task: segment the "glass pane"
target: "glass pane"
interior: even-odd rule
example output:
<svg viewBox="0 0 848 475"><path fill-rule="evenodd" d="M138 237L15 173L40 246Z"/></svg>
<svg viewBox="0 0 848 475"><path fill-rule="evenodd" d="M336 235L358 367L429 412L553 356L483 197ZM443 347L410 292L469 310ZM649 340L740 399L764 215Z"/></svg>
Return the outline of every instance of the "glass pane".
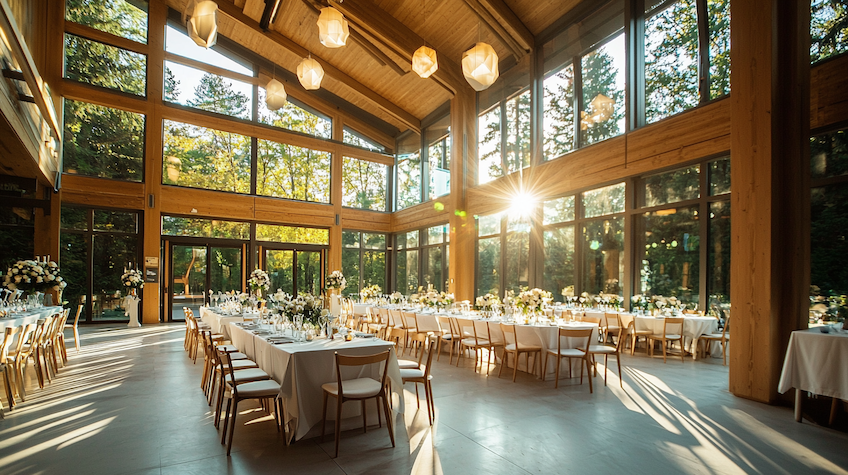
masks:
<svg viewBox="0 0 848 475"><path fill-rule="evenodd" d="M398 156L396 168L397 172L397 185L398 189L397 208L400 210L412 206L421 202L421 162L419 152Z"/></svg>
<svg viewBox="0 0 848 475"><path fill-rule="evenodd" d="M329 230L325 229L298 227L281 226L261 224L257 224L256 229L256 237L257 241L288 243L322 244L327 245L329 242Z"/></svg>
<svg viewBox="0 0 848 475"><path fill-rule="evenodd" d="M248 76L253 76L253 71L246 61L237 58L230 53L222 54L225 51L218 46L214 46L211 48L201 48L183 31L181 31L171 26L166 26L166 30L165 47L166 51L172 53ZM193 81L197 81L196 77Z"/></svg>
<svg viewBox="0 0 848 475"><path fill-rule="evenodd" d="M343 156L342 206L381 211L386 211L387 166L377 163Z"/></svg>
<svg viewBox="0 0 848 475"><path fill-rule="evenodd" d="M310 293L316 296L322 294L321 285L321 279L320 252L297 251L297 294Z"/></svg>
<svg viewBox="0 0 848 475"><path fill-rule="evenodd" d="M211 257L211 262L210 277L211 283L210 289L214 291L224 291L241 289L242 265L241 248L228 248L210 247Z"/></svg>
<svg viewBox="0 0 848 475"><path fill-rule="evenodd" d="M625 210L625 183L621 183L585 192L583 194L584 217L588 218L622 212Z"/></svg>
<svg viewBox="0 0 848 475"><path fill-rule="evenodd" d="M575 283L574 274L575 269L574 250L574 226L565 226L548 230L543 233L544 257L544 290L551 292L554 299L558 301L562 300L561 293L564 288L572 285L572 290Z"/></svg>
<svg viewBox="0 0 848 475"><path fill-rule="evenodd" d="M65 34L65 64L64 77L71 80L112 89L140 96L146 96L146 56L144 55L69 34Z"/></svg>
<svg viewBox="0 0 848 475"><path fill-rule="evenodd" d="M252 119L252 106L253 88L251 84L211 73L170 61L165 61L166 77L178 78L171 88L166 79L165 100L195 108L239 118L246 119Z"/></svg>
<svg viewBox="0 0 848 475"><path fill-rule="evenodd" d="M450 193L450 137L448 136L430 146L428 150L429 176L429 199L433 199Z"/></svg>
<svg viewBox="0 0 848 475"><path fill-rule="evenodd" d="M508 220L508 233L506 237L505 262L506 266L505 275L505 290L512 290L518 293L522 287L529 286L529 256L530 224L529 220L521 219L514 219L510 217Z"/></svg>
<svg viewBox="0 0 848 475"><path fill-rule="evenodd" d="M60 250L59 263L63 278L68 284L62 294L62 299L68 301L68 307L73 309L82 303L86 303L88 291L88 243L84 234L78 234L62 232L60 236ZM32 254L23 257L31 258Z"/></svg>
<svg viewBox="0 0 848 475"><path fill-rule="evenodd" d="M439 244L443 243L445 238L447 225L439 225L427 229L428 240L428 244Z"/></svg>
<svg viewBox="0 0 848 475"><path fill-rule="evenodd" d="M844 1L822 0L811 0L811 63L848 51L848 13L848 5Z"/></svg>
<svg viewBox="0 0 848 475"><path fill-rule="evenodd" d="M574 91L573 84L574 76L573 65L569 64L557 72L546 77L543 82L544 92L544 157L549 160L560 156L574 149L574 105L573 101Z"/></svg>
<svg viewBox="0 0 848 475"><path fill-rule="evenodd" d="M419 231L416 230L406 233L406 245L411 248L419 246Z"/></svg>
<svg viewBox="0 0 848 475"><path fill-rule="evenodd" d="M344 295L348 295L357 298L360 290L360 251L357 249L342 249L342 272L346 279L346 288L342 291Z"/></svg>
<svg viewBox="0 0 848 475"><path fill-rule="evenodd" d="M587 222L583 228L583 263L582 290L591 294L597 294L601 292L617 294L621 294L621 285L624 269L624 254L623 250L624 234L624 219L619 217L605 220L598 220Z"/></svg>
<svg viewBox="0 0 848 475"><path fill-rule="evenodd" d="M517 97L506 102L506 119L505 123L506 133L506 146L507 174L518 171L529 166L530 160L530 94L529 89Z"/></svg>
<svg viewBox="0 0 848 475"><path fill-rule="evenodd" d="M250 193L251 157L251 139L241 135L165 120L164 125L164 143L163 184L241 193Z"/></svg>
<svg viewBox="0 0 848 475"><path fill-rule="evenodd" d="M654 206L699 198L700 194L700 183L699 178L700 166L694 166L644 178L643 183L644 201L643 206L650 207Z"/></svg>
<svg viewBox="0 0 848 475"><path fill-rule="evenodd" d="M374 141L369 139L358 133L344 126L343 131L343 142L347 144L352 145L372 151L384 153L387 149L382 145Z"/></svg>
<svg viewBox="0 0 848 475"><path fill-rule="evenodd" d="M343 247L352 247L356 248L360 247L360 233L351 231L342 231L342 243Z"/></svg>
<svg viewBox="0 0 848 475"><path fill-rule="evenodd" d="M189 218L169 216L163 216L162 221L162 235L205 237L236 239L244 240L249 239L249 223L218 220L212 220L196 218Z"/></svg>
<svg viewBox="0 0 848 475"><path fill-rule="evenodd" d="M199 247L176 245L172 246L172 277L171 290L172 320L184 320L183 307L189 307L196 316L200 314L199 309L204 303L206 291L206 257L207 251L206 247ZM242 290L241 284L234 289L217 289L220 290Z"/></svg>
<svg viewBox="0 0 848 475"><path fill-rule="evenodd" d="M64 103L64 122L63 169L65 173L141 182L143 177L145 126L145 119L144 115L66 99Z"/></svg>
<svg viewBox="0 0 848 475"><path fill-rule="evenodd" d="M124 269L130 267L137 267L138 255L138 237L134 235L107 235L94 235L93 259L94 285L92 290L93 298L93 307L92 317L94 321L106 321L110 320L125 321L129 319L125 316L124 299L127 293L121 281Z"/></svg>
<svg viewBox="0 0 848 475"><path fill-rule="evenodd" d="M363 251L363 262L362 277L365 286L378 285L384 292L388 289L385 284L386 266L386 255L385 251Z"/></svg>
<svg viewBox="0 0 848 475"><path fill-rule="evenodd" d="M816 136L810 138L811 172L812 178L824 178L844 175L848 174L848 130L841 130Z"/></svg>
<svg viewBox="0 0 848 475"><path fill-rule="evenodd" d="M477 257L478 261L477 295L479 296L488 293L501 296L500 281L500 253L501 244L500 237L492 237L494 238L480 239L478 242L478 253Z"/></svg>
<svg viewBox="0 0 848 475"><path fill-rule="evenodd" d="M432 247L423 249L426 261L426 271L422 274L423 286L428 289L431 284L434 290L441 292L445 290L443 284L442 257L442 247Z"/></svg>
<svg viewBox="0 0 848 475"><path fill-rule="evenodd" d="M295 291L293 281L293 251L289 250L266 250L265 269L269 276L270 282L270 287L269 292L276 292L278 289L293 295Z"/></svg>
<svg viewBox="0 0 848 475"><path fill-rule="evenodd" d="M644 241L637 245L637 249L644 249L640 269L640 279L641 283L639 293L669 297L677 297L681 302L697 304L699 288L700 245L698 207L663 210L644 214L640 219Z"/></svg>
<svg viewBox="0 0 848 475"><path fill-rule="evenodd" d="M709 300L708 304L710 310L729 309L730 299L730 279L731 213L729 201L710 203L710 216L708 266L708 286Z"/></svg>
<svg viewBox="0 0 848 475"><path fill-rule="evenodd" d="M478 236L486 236L501 233L501 221L502 215L499 213L494 215L478 216Z"/></svg>
<svg viewBox="0 0 848 475"><path fill-rule="evenodd" d="M848 184L838 184L829 186L813 188L811 198L811 284L818 287L820 295L827 296L848 294L848 240L846 234L848 230Z"/></svg>
<svg viewBox="0 0 848 475"><path fill-rule="evenodd" d="M257 175L257 195L278 197L306 201L329 203L331 154L327 152L321 152L291 145L262 140L258 140Z"/></svg>
<svg viewBox="0 0 848 475"><path fill-rule="evenodd" d="M551 224L575 220L575 197L572 195L550 200L544 202L544 224Z"/></svg>
<svg viewBox="0 0 848 475"><path fill-rule="evenodd" d="M65 19L77 23L138 42L147 43L148 6L146 1L110 0L66 0L66 8Z"/></svg>
<svg viewBox="0 0 848 475"><path fill-rule="evenodd" d="M0 272L5 273L9 267L19 260L31 259L34 255L34 238L35 232L33 226L0 226L0 240L3 244L0 248ZM61 275L65 276L65 270L63 267ZM57 256L50 256L55 260Z"/></svg>
<svg viewBox="0 0 848 475"><path fill-rule="evenodd" d="M680 112L699 104L698 65L698 33L696 0L680 0L653 14L645 20L645 78L646 100L646 120L650 123Z"/></svg>
<svg viewBox="0 0 848 475"><path fill-rule="evenodd" d="M709 49L710 69L710 99L716 98L730 93L730 0L707 0L709 19L710 43Z"/></svg>
<svg viewBox="0 0 848 475"><path fill-rule="evenodd" d="M380 234L362 233L363 245L365 248L372 249L386 249L386 235Z"/></svg>
<svg viewBox="0 0 848 475"><path fill-rule="evenodd" d="M625 110L624 96L625 90L625 50L624 33L582 57L582 65L583 105L580 114L581 132L581 145L588 145L623 133Z"/></svg>
<svg viewBox="0 0 848 475"><path fill-rule="evenodd" d="M94 229L98 231L107 231L129 233L137 233L137 213L131 212L112 211L106 210L94 210Z"/></svg>
<svg viewBox="0 0 848 475"><path fill-rule="evenodd" d="M501 155L501 108L497 106L485 114L480 115L478 122L478 129L479 139L478 148L479 164L478 183L482 184L504 175L503 165Z"/></svg>
<svg viewBox="0 0 848 475"><path fill-rule="evenodd" d="M275 111L268 110L266 103L266 90L261 86L258 90L258 118L259 122L270 125L323 138L331 139L332 133L332 119L305 109L296 104L289 98L283 107Z"/></svg>
<svg viewBox="0 0 848 475"><path fill-rule="evenodd" d="M61 229L86 230L88 229L88 217L89 209L66 206L62 206L61 211Z"/></svg>
<svg viewBox="0 0 848 475"><path fill-rule="evenodd" d="M401 254L405 254L405 285L401 286L400 282L401 278L401 274L399 270L398 276L399 282L397 290L407 295L414 293L416 293L419 286L419 275L418 277L419 265L418 259L419 251L417 250L411 250Z"/></svg>
<svg viewBox="0 0 848 475"><path fill-rule="evenodd" d="M730 157L709 162L709 178L710 196L720 195L721 194L730 193L731 189L731 168Z"/></svg>

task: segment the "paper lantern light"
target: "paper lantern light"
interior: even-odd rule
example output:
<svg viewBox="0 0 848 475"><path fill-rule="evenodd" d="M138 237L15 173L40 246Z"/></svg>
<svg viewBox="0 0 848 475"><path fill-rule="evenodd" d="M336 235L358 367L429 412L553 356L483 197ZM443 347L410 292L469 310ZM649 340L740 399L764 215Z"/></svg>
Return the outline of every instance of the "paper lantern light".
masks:
<svg viewBox="0 0 848 475"><path fill-rule="evenodd" d="M319 89L324 75L324 71L320 63L310 57L304 58L297 68L297 76L302 86L307 90L315 90Z"/></svg>
<svg viewBox="0 0 848 475"><path fill-rule="evenodd" d="M615 100L603 94L599 94L590 102L592 109L594 122L597 123L608 120L613 115L615 104Z"/></svg>
<svg viewBox="0 0 848 475"><path fill-rule="evenodd" d="M217 21L217 14L218 6L214 1L208 0L198 2L193 0L186 6L186 15L188 18L186 24L189 35L192 40L201 47L209 48L216 44L218 30Z"/></svg>
<svg viewBox="0 0 848 475"><path fill-rule="evenodd" d="M332 48L338 48L344 46L349 35L349 27L348 22L340 12L334 8L330 7L325 7L321 9L317 24L319 28L319 40L325 47Z"/></svg>
<svg viewBox="0 0 848 475"><path fill-rule="evenodd" d="M412 59L412 70L418 74L422 78L427 78L435 72L436 72L438 68L437 55L435 50L426 46L422 46L414 52Z"/></svg>
<svg viewBox="0 0 848 475"><path fill-rule="evenodd" d="M476 44L473 48L463 53L462 62L463 73L468 83L478 92L486 89L494 83L499 76L498 63L499 59L493 48L488 44L480 42Z"/></svg>
<svg viewBox="0 0 848 475"><path fill-rule="evenodd" d="M287 95L283 84L275 79L271 79L266 86L266 104L268 109L274 111L279 109L286 105L287 99Z"/></svg>

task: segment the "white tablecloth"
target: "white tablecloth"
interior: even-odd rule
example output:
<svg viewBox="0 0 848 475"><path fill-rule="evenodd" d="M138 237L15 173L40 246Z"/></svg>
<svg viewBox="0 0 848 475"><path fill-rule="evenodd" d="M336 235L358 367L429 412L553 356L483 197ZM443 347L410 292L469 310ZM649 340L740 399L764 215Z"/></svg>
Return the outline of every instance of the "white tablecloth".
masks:
<svg viewBox="0 0 848 475"><path fill-rule="evenodd" d="M789 343L781 376L778 387L779 393L784 393L792 388L817 394L842 399L848 399L848 374L842 366L848 359L848 331L832 331L826 334L822 332L817 328L792 332Z"/></svg>
<svg viewBox="0 0 848 475"><path fill-rule="evenodd" d="M210 325L212 332L222 334L227 339L231 338L229 331L229 323L234 322L244 322L244 315L223 315L207 307L201 306L200 309L201 321Z"/></svg>
<svg viewBox="0 0 848 475"><path fill-rule="evenodd" d="M37 322L49 316L54 315L63 311L62 306L53 306L49 307L43 307L16 314L10 317L4 318L0 318L0 331L4 331L8 327L12 327L12 328Z"/></svg>
<svg viewBox="0 0 848 475"><path fill-rule="evenodd" d="M316 436L320 431L323 397L322 384L336 381L335 352L347 355L368 355L391 349L388 371L388 380L391 386L391 405L396 412L403 413L403 385L393 344L376 338L360 338L346 343L343 339L320 339L310 342L275 345L237 325L229 325L233 344L252 359L277 382L281 384L280 396L285 406L284 420L294 429L289 435L296 440L303 438L314 428ZM343 368L343 379L370 377L379 380L382 363L360 368ZM348 421L352 426L361 425L361 404L352 403L344 405L343 418L358 417L353 421ZM371 422L376 421L375 402L367 402L366 407ZM328 400L328 420L335 419L335 399Z"/></svg>
<svg viewBox="0 0 848 475"><path fill-rule="evenodd" d="M693 355L697 354L696 347L697 341L702 335L714 333L718 332L718 320L710 316L695 316L685 315L683 326L684 345ZM623 325L627 326L635 317L635 330L649 330L657 334L663 333L664 318L649 316L636 315L625 313L619 313ZM720 343L713 342L710 350L711 356L718 357L722 356Z"/></svg>

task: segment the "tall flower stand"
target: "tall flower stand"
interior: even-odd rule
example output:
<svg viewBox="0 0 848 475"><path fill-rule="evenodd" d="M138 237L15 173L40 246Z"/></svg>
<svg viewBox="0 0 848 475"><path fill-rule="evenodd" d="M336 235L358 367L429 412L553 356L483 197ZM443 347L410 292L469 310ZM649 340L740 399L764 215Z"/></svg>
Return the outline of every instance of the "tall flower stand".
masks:
<svg viewBox="0 0 848 475"><path fill-rule="evenodd" d="M129 317L128 328L136 328L141 326L139 319L139 304L141 300L137 297L135 289L133 289L131 294L126 297L124 302L125 310L125 315Z"/></svg>

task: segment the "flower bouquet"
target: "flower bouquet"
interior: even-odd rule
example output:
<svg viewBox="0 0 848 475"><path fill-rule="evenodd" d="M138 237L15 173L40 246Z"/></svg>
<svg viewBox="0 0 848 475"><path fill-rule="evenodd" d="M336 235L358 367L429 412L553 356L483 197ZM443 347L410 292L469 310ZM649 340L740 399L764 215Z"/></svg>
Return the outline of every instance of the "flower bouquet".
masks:
<svg viewBox="0 0 848 475"><path fill-rule="evenodd" d="M515 306L525 314L531 314L539 312L542 310L542 305L548 303L552 300L551 293L538 288L522 290L515 299Z"/></svg>
<svg viewBox="0 0 848 475"><path fill-rule="evenodd" d="M337 270L331 273L326 277L325 282L325 288L329 290L334 289L341 291L346 287L346 280L341 271Z"/></svg>
<svg viewBox="0 0 848 475"><path fill-rule="evenodd" d="M131 289L131 293L135 293L136 290L143 288L144 285L143 276L138 270L134 269L130 269L125 271L121 278L122 283L124 287Z"/></svg>
<svg viewBox="0 0 848 475"><path fill-rule="evenodd" d="M497 295L489 293L482 296L478 296L475 301L475 309L486 312L494 312L496 308L500 305L500 300Z"/></svg>
<svg viewBox="0 0 848 475"><path fill-rule="evenodd" d="M360 292L360 296L363 301L375 298L379 296L382 292L381 286L375 284L364 288Z"/></svg>
<svg viewBox="0 0 848 475"><path fill-rule="evenodd" d="M19 260L6 271L3 284L8 290L41 291L53 290L60 291L65 288L67 284L60 275L60 270L55 261L43 262L32 260Z"/></svg>
<svg viewBox="0 0 848 475"><path fill-rule="evenodd" d="M248 283L251 291L259 291L261 296L261 290L268 290L270 287L270 279L267 273L261 269L256 269L252 271Z"/></svg>

